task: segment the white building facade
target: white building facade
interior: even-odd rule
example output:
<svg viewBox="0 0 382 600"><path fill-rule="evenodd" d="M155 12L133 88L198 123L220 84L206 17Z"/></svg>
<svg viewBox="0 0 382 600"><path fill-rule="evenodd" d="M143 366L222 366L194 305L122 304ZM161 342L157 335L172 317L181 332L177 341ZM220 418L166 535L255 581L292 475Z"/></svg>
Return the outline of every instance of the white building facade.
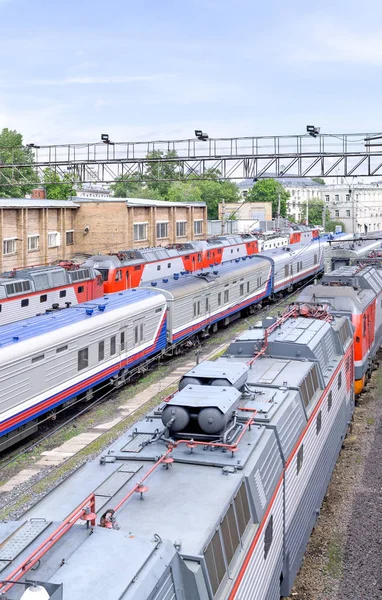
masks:
<svg viewBox="0 0 382 600"><path fill-rule="evenodd" d="M315 198L324 201L330 213L331 219L343 222L347 232L367 233L382 230L382 182L362 183L347 183L342 179L324 185L307 178L279 178L277 179L290 194L287 212L297 223L306 221L306 206L309 201ZM254 184L253 180L245 180L239 184L240 193L245 198Z"/></svg>

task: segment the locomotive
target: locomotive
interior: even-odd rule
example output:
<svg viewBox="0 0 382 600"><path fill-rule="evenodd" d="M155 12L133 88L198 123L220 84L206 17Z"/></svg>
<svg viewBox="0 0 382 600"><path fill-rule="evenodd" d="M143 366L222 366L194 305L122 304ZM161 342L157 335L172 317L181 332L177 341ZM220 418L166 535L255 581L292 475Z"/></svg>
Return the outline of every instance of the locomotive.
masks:
<svg viewBox="0 0 382 600"><path fill-rule="evenodd" d="M16 522L8 523L0 538L3 554L9 557L17 540L17 552L6 564L1 575L11 583L0 584L5 591L36 567L33 577L48 588L61 583L62 600L107 599L144 600L275 600L290 594L354 409L353 376L353 329L348 317L331 315L326 309L293 307L279 319L267 319L235 338L221 358L200 363L184 375L176 392L134 424L97 459L87 462ZM166 300L154 293L158 306Z"/></svg>

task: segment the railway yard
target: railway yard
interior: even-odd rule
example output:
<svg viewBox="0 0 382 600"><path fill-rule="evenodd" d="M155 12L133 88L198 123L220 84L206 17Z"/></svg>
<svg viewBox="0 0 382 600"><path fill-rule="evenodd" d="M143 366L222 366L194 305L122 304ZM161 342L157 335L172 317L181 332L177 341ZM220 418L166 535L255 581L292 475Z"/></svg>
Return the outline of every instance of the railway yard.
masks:
<svg viewBox="0 0 382 600"><path fill-rule="evenodd" d="M167 278L154 279L154 253L142 263L139 288L130 285L137 256L118 255L118 263L105 257L88 259L82 276L72 264L67 277L72 302L35 317L38 305L28 301L28 319L20 320L15 309L1 312L10 321L2 326L0 350L1 398L6 407L1 414L0 503L0 592L10 599L21 599L23 589L14 583L39 581L54 599L103 598L133 600L275 600L280 597L302 600L380 599L382 591L380 571L382 532L379 516L382 506L382 468L379 458L382 447L382 377L377 360L382 340L382 277L378 260L370 262L380 242L358 244L344 240L325 276L322 269L329 264L331 247L326 240L313 239L285 248L285 243L251 253L253 240L236 241L238 257L225 256L232 242L223 242L224 251L218 255L219 242L214 243L218 263L198 269L195 261L210 260L210 248L195 249L194 263L189 248L178 248L163 259L174 261ZM20 290L33 298L44 293L32 268L9 279L32 282ZM86 297L78 297L77 283L89 280ZM11 401L8 389L10 376L20 384ZM50 282L46 287L55 303L61 296ZM112 289L114 281L126 281L125 288ZM187 270L178 266L187 251ZM100 295L101 279L109 290ZM194 527L186 526L195 511Z"/></svg>

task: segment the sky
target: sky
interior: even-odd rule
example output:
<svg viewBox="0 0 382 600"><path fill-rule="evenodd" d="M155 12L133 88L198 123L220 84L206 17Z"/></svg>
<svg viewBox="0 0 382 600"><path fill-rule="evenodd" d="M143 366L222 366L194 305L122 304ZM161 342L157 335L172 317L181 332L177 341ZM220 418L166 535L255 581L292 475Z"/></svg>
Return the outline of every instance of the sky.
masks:
<svg viewBox="0 0 382 600"><path fill-rule="evenodd" d="M24 143L47 144L93 142L100 140L101 133L108 132L112 141L130 141L190 138L195 129L202 129L212 137L297 134L304 133L307 124L319 125L323 133L380 131L382 118L382 1L324 0L320 2L260 0L139 0L65 0L0 0L0 127L15 129L24 135Z"/></svg>

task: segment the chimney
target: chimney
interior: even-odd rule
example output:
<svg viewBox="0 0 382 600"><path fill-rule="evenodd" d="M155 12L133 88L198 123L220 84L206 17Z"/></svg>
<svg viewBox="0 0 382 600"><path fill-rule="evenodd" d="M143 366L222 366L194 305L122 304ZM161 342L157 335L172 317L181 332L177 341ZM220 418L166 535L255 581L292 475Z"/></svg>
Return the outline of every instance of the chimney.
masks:
<svg viewBox="0 0 382 600"><path fill-rule="evenodd" d="M44 187L45 186L38 186L37 188L33 189L31 194L31 198L36 199L46 199L46 191Z"/></svg>

